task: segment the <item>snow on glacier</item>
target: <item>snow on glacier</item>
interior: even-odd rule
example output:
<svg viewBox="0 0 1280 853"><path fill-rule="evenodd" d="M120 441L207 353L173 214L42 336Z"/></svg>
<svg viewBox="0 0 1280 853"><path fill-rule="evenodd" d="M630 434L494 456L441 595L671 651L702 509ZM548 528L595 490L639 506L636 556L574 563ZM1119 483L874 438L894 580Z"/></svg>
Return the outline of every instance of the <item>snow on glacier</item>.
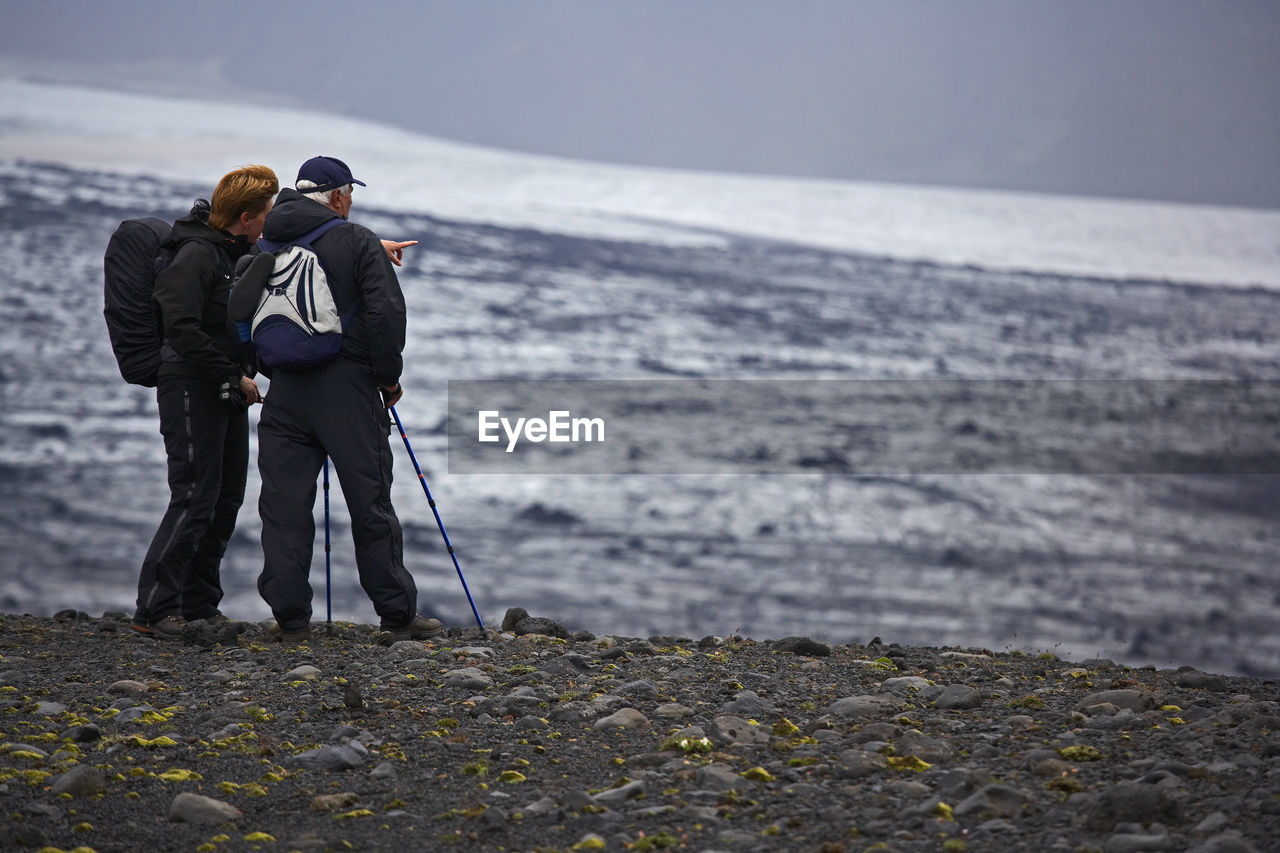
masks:
<svg viewBox="0 0 1280 853"><path fill-rule="evenodd" d="M507 152L442 140L356 119L292 109L186 100L5 78L0 83L0 164L29 160L212 185L223 172L247 162L266 162L288 181L301 161L320 152L342 157L370 187L360 191L367 204L403 212L585 236L677 244L715 243L723 233L780 240L843 251L944 264L1122 279L1133 278L1280 289L1280 211L836 181L762 177L621 166Z"/></svg>

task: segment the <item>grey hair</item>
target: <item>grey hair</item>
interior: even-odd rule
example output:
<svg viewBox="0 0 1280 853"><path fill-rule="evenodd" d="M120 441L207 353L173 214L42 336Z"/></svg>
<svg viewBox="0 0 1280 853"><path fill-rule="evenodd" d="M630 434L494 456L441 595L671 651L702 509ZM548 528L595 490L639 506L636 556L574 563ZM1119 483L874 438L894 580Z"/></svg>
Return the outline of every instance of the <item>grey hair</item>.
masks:
<svg viewBox="0 0 1280 853"><path fill-rule="evenodd" d="M296 185L295 189L306 197L326 206L329 206L331 194L335 191L340 192L344 198L350 197L352 193L353 185L349 184L336 190L332 190L316 192L310 191L318 184L307 180L299 180Z"/></svg>

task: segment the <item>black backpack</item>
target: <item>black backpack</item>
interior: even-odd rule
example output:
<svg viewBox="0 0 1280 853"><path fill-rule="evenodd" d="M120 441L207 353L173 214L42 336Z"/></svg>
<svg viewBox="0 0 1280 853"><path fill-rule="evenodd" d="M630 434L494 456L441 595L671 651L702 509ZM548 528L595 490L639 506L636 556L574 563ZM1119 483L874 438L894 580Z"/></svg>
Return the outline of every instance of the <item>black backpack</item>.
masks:
<svg viewBox="0 0 1280 853"><path fill-rule="evenodd" d="M155 278L172 260L173 248L168 245L172 226L157 217L123 220L110 239L104 257L104 315L112 346L122 377L130 384L156 388L163 340L161 319L153 297ZM191 211L208 216L208 202L200 198Z"/></svg>

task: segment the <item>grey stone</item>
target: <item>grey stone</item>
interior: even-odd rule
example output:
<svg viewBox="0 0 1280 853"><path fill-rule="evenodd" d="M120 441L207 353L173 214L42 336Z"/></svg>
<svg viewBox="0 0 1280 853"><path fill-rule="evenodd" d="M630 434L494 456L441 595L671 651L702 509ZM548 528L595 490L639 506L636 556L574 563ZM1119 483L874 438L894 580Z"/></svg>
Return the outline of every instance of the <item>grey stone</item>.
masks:
<svg viewBox="0 0 1280 853"><path fill-rule="evenodd" d="M695 741L706 737L706 732L702 727L694 725L683 728L664 738L663 741L672 740L677 741L684 739Z"/></svg>
<svg viewBox="0 0 1280 853"><path fill-rule="evenodd" d="M519 811L526 815L541 815L550 813L556 810L558 806L555 800L545 795L544 797L525 806Z"/></svg>
<svg viewBox="0 0 1280 853"><path fill-rule="evenodd" d="M659 696L660 690L656 682L649 678L645 678L627 683L610 691L613 695L632 697L653 698Z"/></svg>
<svg viewBox="0 0 1280 853"><path fill-rule="evenodd" d="M830 647L806 637L785 637L773 643L773 649L780 651L789 652L793 654L802 656L821 657L829 656L831 651Z"/></svg>
<svg viewBox="0 0 1280 853"><path fill-rule="evenodd" d="M514 627L514 631L517 635L538 634L564 639L570 639L570 634L564 626L551 619L539 617L528 617L519 621Z"/></svg>
<svg viewBox="0 0 1280 853"><path fill-rule="evenodd" d="M706 726L706 734L712 740L721 745L741 744L746 745L761 745L769 743L770 730L763 726L753 725L746 719L732 715L720 715L713 718L710 724Z"/></svg>
<svg viewBox="0 0 1280 853"><path fill-rule="evenodd" d="M631 819L656 817L670 814L676 811L676 806L668 804L669 805L659 805L638 809L627 811L627 817Z"/></svg>
<svg viewBox="0 0 1280 853"><path fill-rule="evenodd" d="M934 701L935 707L945 710L965 710L979 708L982 703L981 695L974 688L967 685L950 685Z"/></svg>
<svg viewBox="0 0 1280 853"><path fill-rule="evenodd" d="M1208 729L1221 726L1236 726L1247 721L1258 717L1275 715L1278 709L1275 703L1238 700L1223 708L1211 717L1203 721L1196 727Z"/></svg>
<svg viewBox="0 0 1280 853"><path fill-rule="evenodd" d="M1161 851L1175 849L1174 844L1166 831L1161 833L1119 833L1111 836L1104 842L1103 849L1104 853L1141 853L1145 851Z"/></svg>
<svg viewBox="0 0 1280 853"><path fill-rule="evenodd" d="M330 794L323 794L313 797L310 807L311 812L320 814L331 813L351 808L359 803L360 795L354 792L341 792Z"/></svg>
<svg viewBox="0 0 1280 853"><path fill-rule="evenodd" d="M773 705L760 697L753 691L744 690L739 692L733 700L724 704L719 710L719 714L724 714L751 717L763 717L772 713L774 709Z"/></svg>
<svg viewBox="0 0 1280 853"><path fill-rule="evenodd" d="M327 739L331 743L340 743L354 739L361 739L368 740L372 737L370 733L355 726L347 724L341 724L334 727L330 732Z"/></svg>
<svg viewBox="0 0 1280 853"><path fill-rule="evenodd" d="M881 685L881 689L898 694L909 694L923 690L933 686L927 679L917 676L905 676L886 679Z"/></svg>
<svg viewBox="0 0 1280 853"><path fill-rule="evenodd" d="M393 809L383 814L386 819L421 820L421 816L403 809ZM495 809L491 808L486 810L481 819L487 823L489 823L489 812L501 812L501 809Z"/></svg>
<svg viewBox="0 0 1280 853"><path fill-rule="evenodd" d="M617 804L640 796L645 793L645 784L643 780L633 780L618 787L612 788L594 795L593 800L597 803L606 804Z"/></svg>
<svg viewBox="0 0 1280 853"><path fill-rule="evenodd" d="M514 717L535 716L540 716L540 712L547 702L538 696L520 695L508 695L497 704L503 716L509 715Z"/></svg>
<svg viewBox="0 0 1280 853"><path fill-rule="evenodd" d="M170 822L181 822L199 824L218 824L237 821L241 816L240 810L234 806L215 799L192 793L185 792L177 795L170 806L169 817Z"/></svg>
<svg viewBox="0 0 1280 853"><path fill-rule="evenodd" d="M513 631L519 622L529 617L528 613L524 608L514 607L508 609L505 614L501 626L501 631Z"/></svg>
<svg viewBox="0 0 1280 853"><path fill-rule="evenodd" d="M646 728L650 726L649 720L640 712L632 707L623 708L608 716L596 720L593 726L593 730L601 730L611 728Z"/></svg>
<svg viewBox="0 0 1280 853"><path fill-rule="evenodd" d="M579 675L590 669L590 662L580 654L570 653L551 659L538 668L547 674L571 676Z"/></svg>
<svg viewBox="0 0 1280 853"><path fill-rule="evenodd" d="M548 719L553 721L573 723L582 722L594 719L598 716L598 712L592 704L582 701L572 701L558 704L549 710L547 714Z"/></svg>
<svg viewBox="0 0 1280 853"><path fill-rule="evenodd" d="M742 847L746 849L752 849L751 845L758 844L760 838L760 834L736 829L727 829L720 832L718 838L720 841L733 847Z"/></svg>
<svg viewBox="0 0 1280 853"><path fill-rule="evenodd" d="M231 646L237 644L240 634L248 630L249 624L235 621L211 623L202 619L189 622L183 627L182 640L185 645L194 645L203 648L211 649L216 645Z"/></svg>
<svg viewBox="0 0 1280 853"><path fill-rule="evenodd" d="M527 715L515 721L514 728L518 730L542 730L549 728L547 720L531 715Z"/></svg>
<svg viewBox="0 0 1280 853"><path fill-rule="evenodd" d="M1194 848L1188 853L1260 853L1257 847L1247 840L1236 834L1223 834L1209 839L1202 845Z"/></svg>
<svg viewBox="0 0 1280 853"><path fill-rule="evenodd" d="M593 800L591 795L585 791L581 790L571 790L564 795L562 804L566 809L576 812L582 812L593 804Z"/></svg>
<svg viewBox="0 0 1280 853"><path fill-rule="evenodd" d="M1176 682L1177 687L1192 689L1202 689L1214 692L1227 692L1230 688L1229 681L1221 676L1208 674L1194 670L1180 670Z"/></svg>
<svg viewBox="0 0 1280 853"><path fill-rule="evenodd" d="M891 697L867 694L842 698L833 703L828 709L828 713L839 717L850 718L866 718L877 717L899 711L899 702Z"/></svg>
<svg viewBox="0 0 1280 853"><path fill-rule="evenodd" d="M590 705L597 715L612 713L622 707L626 707L629 703L629 698L616 695L606 694L597 697L591 701Z"/></svg>
<svg viewBox="0 0 1280 853"><path fill-rule="evenodd" d="M508 697L525 697L543 701L546 697L533 687L529 685L519 685L510 691Z"/></svg>
<svg viewBox="0 0 1280 853"><path fill-rule="evenodd" d="M294 759L300 765L308 770L319 771L343 771L353 769L364 763L368 754L366 749L356 741L350 741L342 745L329 745L298 754Z"/></svg>
<svg viewBox="0 0 1280 853"><path fill-rule="evenodd" d="M1128 709L1139 713L1155 708L1155 700L1149 693L1131 689L1118 689L1098 692L1087 695L1075 705L1075 710L1082 711L1094 705L1110 704L1122 709Z"/></svg>
<svg viewBox="0 0 1280 853"><path fill-rule="evenodd" d="M877 774L887 768L887 760L883 754L859 749L853 749L842 752L836 767L837 772L841 777L849 779L857 779Z"/></svg>
<svg viewBox="0 0 1280 853"><path fill-rule="evenodd" d="M1061 777L1070 773L1072 765L1069 763L1053 756L1053 758L1044 758L1037 761L1032 767L1033 772L1038 776L1045 778L1052 778Z"/></svg>
<svg viewBox="0 0 1280 853"><path fill-rule="evenodd" d="M149 705L135 705L125 708L111 719L113 723L120 724L124 724L134 722L144 717L149 713L155 713L156 709Z"/></svg>
<svg viewBox="0 0 1280 853"><path fill-rule="evenodd" d="M412 640L402 640L391 643L384 656L391 659L417 659L430 658L432 649L420 641Z"/></svg>
<svg viewBox="0 0 1280 853"><path fill-rule="evenodd" d="M820 785L805 783L795 783L797 784L788 785L783 788L784 793L793 796L805 798L816 797L820 798L826 795L827 789Z"/></svg>
<svg viewBox="0 0 1280 853"><path fill-rule="evenodd" d="M1181 803L1172 792L1162 787L1130 782L1122 782L1100 792L1096 803L1086 817L1085 827L1092 832L1110 832L1119 822L1145 822L1155 819L1168 824L1176 824L1182 821L1183 810Z"/></svg>
<svg viewBox="0 0 1280 853"><path fill-rule="evenodd" d="M283 676L288 681L294 681L298 680L309 681L317 681L321 672L317 667L310 665L302 665L291 670Z"/></svg>
<svg viewBox="0 0 1280 853"><path fill-rule="evenodd" d="M914 755L929 763L934 764L946 761L952 758L954 749L947 740L927 736L919 732L910 730L903 733L895 742L895 752L899 755Z"/></svg>
<svg viewBox="0 0 1280 853"><path fill-rule="evenodd" d="M394 764L389 761L381 761L370 773L370 777L382 783L391 784L395 783L397 779L397 775Z"/></svg>
<svg viewBox="0 0 1280 853"><path fill-rule="evenodd" d="M655 717L666 720L677 720L687 718L695 712L687 706L677 703L664 703L656 708L653 713Z"/></svg>
<svg viewBox="0 0 1280 853"><path fill-rule="evenodd" d="M1016 817L1029 798L1024 792L1009 786L998 784L988 784L967 798L954 808L953 815L958 818L975 818L983 819Z"/></svg>
<svg viewBox="0 0 1280 853"><path fill-rule="evenodd" d="M90 796L105 792L107 788L106 781L102 773L92 766L81 764L72 768L57 778L53 784L51 790L54 795L68 794L74 797Z"/></svg>
<svg viewBox="0 0 1280 853"><path fill-rule="evenodd" d="M1198 834L1207 836L1218 832L1228 826L1230 821L1227 815L1220 811L1217 811L1207 816L1195 827L1194 832Z"/></svg>
<svg viewBox="0 0 1280 853"><path fill-rule="evenodd" d="M727 764L717 762L705 766L699 769L695 776L695 784L698 789L715 792L721 792L731 790L749 790L752 784Z"/></svg>
<svg viewBox="0 0 1280 853"><path fill-rule="evenodd" d="M470 690L483 690L493 685L493 678L481 670L473 667L466 667L461 669L451 671L444 674L443 678L445 686Z"/></svg>
<svg viewBox="0 0 1280 853"><path fill-rule="evenodd" d="M67 709L67 705L57 702L41 701L36 703L34 713L41 716L55 716L64 713Z"/></svg>
<svg viewBox="0 0 1280 853"><path fill-rule="evenodd" d="M149 689L146 684L135 680L120 680L109 685L106 692L110 695L124 695L136 698L143 698L148 693Z"/></svg>

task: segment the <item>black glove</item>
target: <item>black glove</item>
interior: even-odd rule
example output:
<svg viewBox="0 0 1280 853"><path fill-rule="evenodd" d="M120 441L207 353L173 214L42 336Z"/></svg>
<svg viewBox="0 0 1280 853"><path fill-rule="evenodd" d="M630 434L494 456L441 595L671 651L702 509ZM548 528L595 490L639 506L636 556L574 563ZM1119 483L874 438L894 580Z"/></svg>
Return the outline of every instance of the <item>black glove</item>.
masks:
<svg viewBox="0 0 1280 853"><path fill-rule="evenodd" d="M224 381L219 387L219 399L226 406L234 411L242 412L248 410L250 404L240 388L238 380L236 382Z"/></svg>

